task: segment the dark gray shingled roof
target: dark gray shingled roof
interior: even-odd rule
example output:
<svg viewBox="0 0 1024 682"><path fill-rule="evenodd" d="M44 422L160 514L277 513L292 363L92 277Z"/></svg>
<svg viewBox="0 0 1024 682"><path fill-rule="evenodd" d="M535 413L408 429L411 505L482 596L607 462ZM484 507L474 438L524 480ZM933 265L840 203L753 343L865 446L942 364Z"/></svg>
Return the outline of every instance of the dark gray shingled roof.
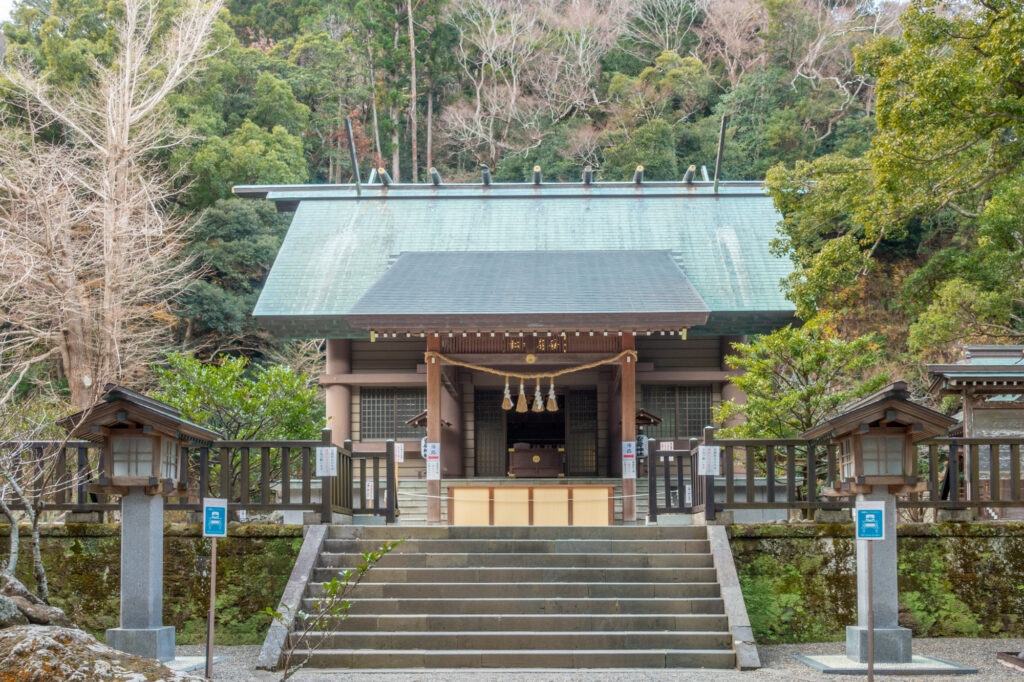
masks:
<svg viewBox="0 0 1024 682"><path fill-rule="evenodd" d="M705 323L710 309L666 250L592 250L588 251L505 251L405 252L353 306L346 317L353 326L378 329L431 330L450 328L501 329L510 324L521 327L590 328L600 324L627 330L656 327L681 328Z"/></svg>

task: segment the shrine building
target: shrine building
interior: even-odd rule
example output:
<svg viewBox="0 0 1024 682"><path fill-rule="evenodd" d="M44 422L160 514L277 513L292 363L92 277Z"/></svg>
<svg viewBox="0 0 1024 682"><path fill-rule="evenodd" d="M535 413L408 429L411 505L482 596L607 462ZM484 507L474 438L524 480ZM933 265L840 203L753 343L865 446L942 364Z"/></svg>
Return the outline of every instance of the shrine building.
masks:
<svg viewBox="0 0 1024 682"><path fill-rule="evenodd" d="M735 341L794 322L794 309L779 284L792 270L791 262L770 252L780 217L760 182L647 182L640 172L633 182L543 183L538 170L532 183L502 183L444 184L435 173L433 183L399 184L376 172L359 190L353 185L238 186L236 196L270 200L294 217L253 312L260 325L281 338L327 338L327 363L320 381L325 386L327 423L338 446L351 439L353 452L382 452L389 438L405 445L398 480L428 479L428 495L439 496L438 478L478 481L510 478L565 484L575 479L615 479L623 476L623 455L636 440L638 413L646 436L686 441L712 422L712 405L737 396L724 360ZM626 466L621 521L634 521L635 460ZM429 472L424 449L437 458ZM426 520L439 521L435 502Z"/></svg>

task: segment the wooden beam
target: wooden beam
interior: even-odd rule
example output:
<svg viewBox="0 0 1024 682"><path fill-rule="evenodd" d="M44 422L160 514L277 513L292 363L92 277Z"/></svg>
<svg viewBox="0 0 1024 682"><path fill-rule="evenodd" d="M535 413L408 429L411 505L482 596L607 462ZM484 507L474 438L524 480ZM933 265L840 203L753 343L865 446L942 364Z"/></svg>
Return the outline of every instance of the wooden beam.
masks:
<svg viewBox="0 0 1024 682"><path fill-rule="evenodd" d="M442 398L441 393L442 388L441 379L442 367L437 358L431 358L427 363L426 385L427 409L427 442L440 444L442 440L441 409ZM440 500L441 486L439 480L427 480L427 523L440 523ZM427 336L425 349L429 352L440 352L441 346L440 337L435 334Z"/></svg>
<svg viewBox="0 0 1024 682"><path fill-rule="evenodd" d="M621 440L623 443L636 441L636 408L635 404L636 364L632 356L625 356L621 362ZM629 479L623 478L622 482L623 500L623 523L630 523L636 521L636 478ZM621 336L621 347L623 351L635 349L635 339L631 334ZM622 456L621 443L618 448L618 457Z"/></svg>
<svg viewBox="0 0 1024 682"><path fill-rule="evenodd" d="M678 370L656 371L640 371L639 367L635 377L640 384L662 383L666 384L707 383L721 383L741 374L740 370ZM642 366L648 363L638 363Z"/></svg>
<svg viewBox="0 0 1024 682"><path fill-rule="evenodd" d="M319 384L326 386L338 385L359 386L381 386L408 387L423 386L427 383L425 374L417 372L369 372L367 373L323 374L319 377Z"/></svg>

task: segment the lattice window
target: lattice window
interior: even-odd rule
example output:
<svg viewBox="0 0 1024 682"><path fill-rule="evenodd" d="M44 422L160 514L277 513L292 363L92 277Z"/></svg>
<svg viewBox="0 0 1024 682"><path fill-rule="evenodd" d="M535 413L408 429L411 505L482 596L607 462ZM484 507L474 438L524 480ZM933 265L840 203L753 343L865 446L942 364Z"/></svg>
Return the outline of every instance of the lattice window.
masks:
<svg viewBox="0 0 1024 682"><path fill-rule="evenodd" d="M409 426L406 422L415 417L426 409L426 390L413 388L364 388L360 392L360 402L361 436L363 440L386 439L390 438L406 440L420 439L424 434L424 430Z"/></svg>
<svg viewBox="0 0 1024 682"><path fill-rule="evenodd" d="M658 426L646 426L643 431L648 436L659 439L685 440L691 438L700 438L704 427L712 423L712 391L710 386L643 385L641 389L641 401L643 409L661 418L663 422Z"/></svg>
<svg viewBox="0 0 1024 682"><path fill-rule="evenodd" d="M570 389L565 396L563 408L568 422L566 450L569 475L597 475L596 447L597 443L597 395L594 389Z"/></svg>

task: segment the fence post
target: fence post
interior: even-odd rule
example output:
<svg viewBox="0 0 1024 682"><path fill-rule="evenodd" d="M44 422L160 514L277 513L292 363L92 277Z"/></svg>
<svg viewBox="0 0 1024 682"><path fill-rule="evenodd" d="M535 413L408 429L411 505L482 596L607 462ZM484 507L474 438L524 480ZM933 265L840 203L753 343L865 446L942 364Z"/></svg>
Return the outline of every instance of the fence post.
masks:
<svg viewBox="0 0 1024 682"><path fill-rule="evenodd" d="M325 476L321 476L321 524L330 524L332 520L332 484L331 477ZM322 445L328 447L332 445L330 429L323 429L321 441Z"/></svg>
<svg viewBox="0 0 1024 682"><path fill-rule="evenodd" d="M657 463L658 459L657 450L652 450L651 445L651 441L648 441L648 451L646 456L648 475L648 523L657 523ZM680 488L679 496L684 493ZM682 480L678 483L681 487Z"/></svg>
<svg viewBox="0 0 1024 682"><path fill-rule="evenodd" d="M393 439L386 440L386 474L385 478L386 482L386 523L395 523L395 518L397 488L394 447L395 443Z"/></svg>
<svg viewBox="0 0 1024 682"><path fill-rule="evenodd" d="M343 443L343 447L348 454L343 460L343 470L339 472L341 479L341 488L340 486L342 506L348 509L353 514L353 465L354 461L353 454L353 443L351 439L346 439Z"/></svg>
<svg viewBox="0 0 1024 682"><path fill-rule="evenodd" d="M77 504L77 511L85 511L84 507L87 501L87 488L91 474L88 461L88 451L86 447L81 445L77 447L77 486L76 496Z"/></svg>
<svg viewBox="0 0 1024 682"><path fill-rule="evenodd" d="M948 473L950 497L949 498L955 509L958 508L960 494L959 483L959 456L957 439L953 438L949 448L949 452L947 462L947 469Z"/></svg>
<svg viewBox="0 0 1024 682"><path fill-rule="evenodd" d="M712 475L705 477L705 519L712 522L716 517L716 508L714 496L715 490L715 477ZM704 429L703 440L703 445L708 446L712 445L714 441L714 428L707 425Z"/></svg>

